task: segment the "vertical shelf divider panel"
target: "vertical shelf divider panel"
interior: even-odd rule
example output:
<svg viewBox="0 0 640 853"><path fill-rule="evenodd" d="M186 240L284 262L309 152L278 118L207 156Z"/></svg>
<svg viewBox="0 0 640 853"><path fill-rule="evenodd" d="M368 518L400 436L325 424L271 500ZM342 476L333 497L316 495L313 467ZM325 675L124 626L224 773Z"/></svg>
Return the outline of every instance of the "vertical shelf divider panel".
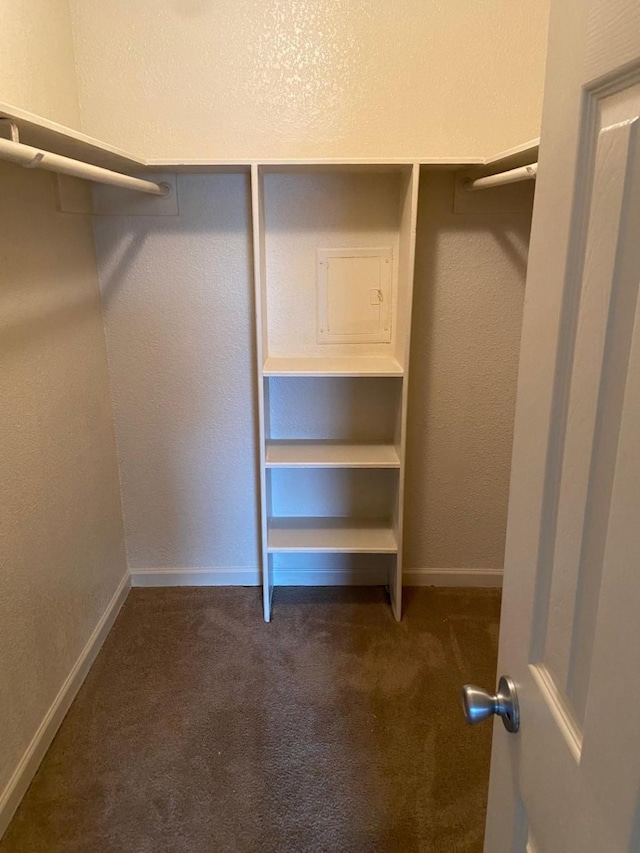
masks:
<svg viewBox="0 0 640 853"><path fill-rule="evenodd" d="M267 355L266 271L264 207L263 180L257 164L252 164L251 170L252 222L254 279L255 293L256 365L258 409L259 473L260 487L260 543L262 563L263 611L265 621L270 621L273 590L273 576L272 559L268 549L268 520L270 509L270 482L266 467L266 438L269 433L269 415L268 382L263 373Z"/></svg>
<svg viewBox="0 0 640 853"><path fill-rule="evenodd" d="M406 444L411 327L415 265L416 234L420 172L420 164L414 163L410 171L404 179L403 184L399 255L399 288L406 293L405 301L398 299L398 313L396 325L397 358L404 367L402 385L402 398L396 427L395 442L400 462L399 474L394 517L394 528L398 549L392 576L389 580L389 589L393 613L396 620L400 621L402 616L402 579L403 557L404 502L406 459Z"/></svg>
<svg viewBox="0 0 640 853"><path fill-rule="evenodd" d="M414 164L327 165L257 164L251 166L252 215L255 295L262 580L264 619L270 622L274 586L287 556L301 555L301 570L321 565L302 556L332 557L327 565L336 567L337 555L345 555L343 564L367 575L366 583L381 583L381 560L386 559L392 613L398 621L402 615L402 553L409 353L420 165ZM290 429L283 435L277 400L288 383L321 383L329 401L333 393L341 428ZM378 383L399 383L387 403L388 433L376 436L360 430L348 435L348 416L342 383L358 383L357 399L366 406L389 395ZM335 257L342 266L330 286L340 308L343 287L353 288L344 302L351 315L337 315L338 332L331 325L332 340L321 340L327 321L318 322L322 276ZM315 392L306 391L296 400L309 424ZM369 330L371 307L390 299L373 334ZM393 264L380 272L382 284L377 284L377 265ZM285 567L284 577L293 577Z"/></svg>

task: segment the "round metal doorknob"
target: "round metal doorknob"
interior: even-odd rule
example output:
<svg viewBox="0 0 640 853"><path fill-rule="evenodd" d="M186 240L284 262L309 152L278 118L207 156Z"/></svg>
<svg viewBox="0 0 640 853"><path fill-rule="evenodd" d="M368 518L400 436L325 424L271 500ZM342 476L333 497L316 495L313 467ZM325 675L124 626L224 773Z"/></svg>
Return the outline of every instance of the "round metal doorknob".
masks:
<svg viewBox="0 0 640 853"><path fill-rule="evenodd" d="M464 713L467 723L474 725L482 722L494 715L500 716L507 731L515 734L519 728L519 707L517 693L513 680L507 676L502 676L499 681L497 693L491 694L485 690L473 685L464 685L462 689L462 700Z"/></svg>

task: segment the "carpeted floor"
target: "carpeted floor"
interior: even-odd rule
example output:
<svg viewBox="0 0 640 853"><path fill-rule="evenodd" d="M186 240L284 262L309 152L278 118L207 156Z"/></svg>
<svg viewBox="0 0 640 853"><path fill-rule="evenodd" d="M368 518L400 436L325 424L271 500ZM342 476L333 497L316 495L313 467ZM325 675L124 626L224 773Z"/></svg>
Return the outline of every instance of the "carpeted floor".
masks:
<svg viewBox="0 0 640 853"><path fill-rule="evenodd" d="M491 688L494 684L500 598L497 590L407 589L404 622L395 624L381 588L283 588L276 591L273 623L262 623L258 590L250 588L134 589L0 845L0 853L254 853L382 853L424 851L455 853L481 851L492 726L469 728L463 722L459 698L460 684L469 680Z"/></svg>

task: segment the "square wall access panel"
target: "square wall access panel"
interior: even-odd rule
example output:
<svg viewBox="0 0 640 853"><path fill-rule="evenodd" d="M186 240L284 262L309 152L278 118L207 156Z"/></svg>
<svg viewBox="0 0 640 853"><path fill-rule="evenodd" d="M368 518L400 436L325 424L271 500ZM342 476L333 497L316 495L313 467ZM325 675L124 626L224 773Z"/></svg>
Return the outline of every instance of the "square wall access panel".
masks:
<svg viewBox="0 0 640 853"><path fill-rule="evenodd" d="M317 250L317 303L318 343L352 343L391 342L392 269L393 253L392 247L382 248L349 248L341 249L321 248Z"/></svg>

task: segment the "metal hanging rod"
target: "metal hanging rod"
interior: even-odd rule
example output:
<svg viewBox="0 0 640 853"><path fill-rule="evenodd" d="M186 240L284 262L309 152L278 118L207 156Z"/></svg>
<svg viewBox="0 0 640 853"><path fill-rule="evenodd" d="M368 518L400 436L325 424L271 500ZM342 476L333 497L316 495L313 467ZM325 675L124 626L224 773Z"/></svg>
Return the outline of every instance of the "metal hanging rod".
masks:
<svg viewBox="0 0 640 853"><path fill-rule="evenodd" d="M39 168L96 182L163 197L169 196L171 189L168 184L154 182L127 175L50 152L44 151L24 144L16 140L13 128L11 129L13 139L0 138L0 158L27 168Z"/></svg>
<svg viewBox="0 0 640 853"><path fill-rule="evenodd" d="M468 179L464 182L464 186L467 191L474 191L497 186L505 185L531 179L535 180L537 176L538 162L532 164L499 173L476 179Z"/></svg>

